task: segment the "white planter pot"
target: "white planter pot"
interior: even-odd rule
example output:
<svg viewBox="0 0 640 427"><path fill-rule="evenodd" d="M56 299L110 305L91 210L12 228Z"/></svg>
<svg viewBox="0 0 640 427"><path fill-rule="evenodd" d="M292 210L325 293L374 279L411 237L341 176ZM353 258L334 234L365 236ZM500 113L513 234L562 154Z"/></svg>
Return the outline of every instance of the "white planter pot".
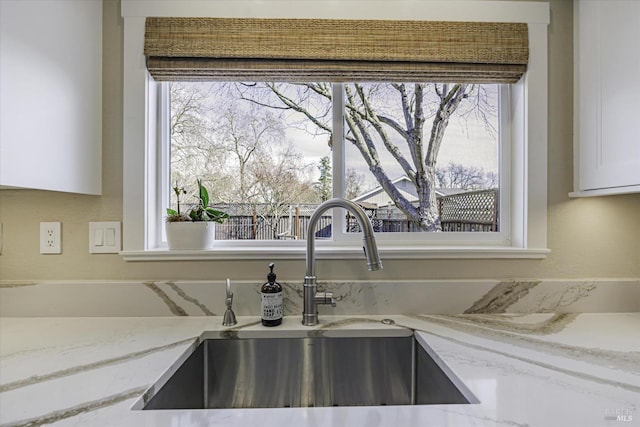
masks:
<svg viewBox="0 0 640 427"><path fill-rule="evenodd" d="M212 248L215 240L215 222L166 222L166 231L169 248L171 250L200 250Z"/></svg>

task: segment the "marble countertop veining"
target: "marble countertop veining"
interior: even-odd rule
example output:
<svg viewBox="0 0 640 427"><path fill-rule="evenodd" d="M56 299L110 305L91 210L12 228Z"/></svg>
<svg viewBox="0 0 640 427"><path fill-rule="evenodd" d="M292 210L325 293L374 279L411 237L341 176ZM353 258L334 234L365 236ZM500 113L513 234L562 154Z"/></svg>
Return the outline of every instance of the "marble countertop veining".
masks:
<svg viewBox="0 0 640 427"><path fill-rule="evenodd" d="M279 328L263 328L256 317L238 317L238 325L231 328L221 327L221 317L0 318L0 426L112 426L116 427L223 426L479 426L540 427L640 426L640 313L584 314L494 314L379 316L321 316L321 325L311 328L301 326L299 316L287 317ZM311 335L370 334L397 328L415 329L428 344L479 400L479 404L366 407L188 410L138 411L130 409L135 401L206 331L213 336ZM381 325L381 318L393 318L395 326Z"/></svg>

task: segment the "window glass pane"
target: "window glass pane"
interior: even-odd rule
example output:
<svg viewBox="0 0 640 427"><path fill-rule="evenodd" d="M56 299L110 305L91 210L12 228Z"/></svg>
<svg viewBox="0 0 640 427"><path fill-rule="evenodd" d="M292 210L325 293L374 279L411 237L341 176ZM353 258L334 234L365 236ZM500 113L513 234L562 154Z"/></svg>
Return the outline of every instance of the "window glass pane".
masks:
<svg viewBox="0 0 640 427"><path fill-rule="evenodd" d="M375 230L381 232L452 231L498 231L499 138L498 111L498 85L387 83L349 83L344 85L345 101L345 134L346 196L363 206L372 220ZM348 231L360 231L354 218L348 222Z"/></svg>
<svg viewBox="0 0 640 427"><path fill-rule="evenodd" d="M183 188L180 206L182 211L188 210L196 189L196 180L201 179L209 191L212 206L229 214L231 218L216 226L216 238L220 240L247 240L304 239L309 217L318 204L331 196L332 165L331 160L330 134L332 114L330 83L298 84L190 82L170 83L170 127L171 187ZM329 212L318 227L316 236L331 237L331 217ZM171 191L171 207L177 209L176 193Z"/></svg>
<svg viewBox="0 0 640 427"><path fill-rule="evenodd" d="M170 84L171 186L181 190L181 210L188 210L195 194L196 180L201 178L209 190L212 207L229 213L230 218L217 227L217 240L273 240L304 239L309 217L319 203L333 196L332 129L332 89L329 83L252 83L179 82ZM458 231L499 231L499 162L498 85L389 83L344 83L345 148L344 196L359 203L366 210L377 232ZM328 211L316 231L316 237L331 237L331 217ZM347 232L360 231L355 218L347 217ZM176 193L172 192L171 206L177 208Z"/></svg>

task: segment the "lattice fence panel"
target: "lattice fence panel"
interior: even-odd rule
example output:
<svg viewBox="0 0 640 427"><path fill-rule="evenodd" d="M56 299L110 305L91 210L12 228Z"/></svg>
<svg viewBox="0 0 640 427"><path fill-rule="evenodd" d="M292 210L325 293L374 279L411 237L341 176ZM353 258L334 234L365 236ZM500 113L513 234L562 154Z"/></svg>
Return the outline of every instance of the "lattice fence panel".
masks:
<svg viewBox="0 0 640 427"><path fill-rule="evenodd" d="M457 194L440 198L438 202L440 218L443 231L498 231L499 227L498 220L498 189L482 190Z"/></svg>

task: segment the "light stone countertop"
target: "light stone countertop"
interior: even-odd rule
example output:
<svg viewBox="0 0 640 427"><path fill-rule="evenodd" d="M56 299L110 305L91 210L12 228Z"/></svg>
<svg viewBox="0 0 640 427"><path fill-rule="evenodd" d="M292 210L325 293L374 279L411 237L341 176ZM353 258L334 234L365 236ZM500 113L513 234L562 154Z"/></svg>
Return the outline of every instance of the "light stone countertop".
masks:
<svg viewBox="0 0 640 427"><path fill-rule="evenodd" d="M279 328L263 328L256 317L239 317L235 328L221 327L221 317L109 317L0 318L0 426L136 426L369 426L539 426L543 427L640 426L640 313L543 314L486 314L391 316L320 316L321 325L312 328L301 326L299 316L288 316ZM236 336L240 338L270 334L295 336L331 334L377 334L393 328L413 328L479 400L478 404L365 407L140 411L130 409L144 392L205 332L210 336ZM382 318L394 319L396 326L381 325Z"/></svg>

